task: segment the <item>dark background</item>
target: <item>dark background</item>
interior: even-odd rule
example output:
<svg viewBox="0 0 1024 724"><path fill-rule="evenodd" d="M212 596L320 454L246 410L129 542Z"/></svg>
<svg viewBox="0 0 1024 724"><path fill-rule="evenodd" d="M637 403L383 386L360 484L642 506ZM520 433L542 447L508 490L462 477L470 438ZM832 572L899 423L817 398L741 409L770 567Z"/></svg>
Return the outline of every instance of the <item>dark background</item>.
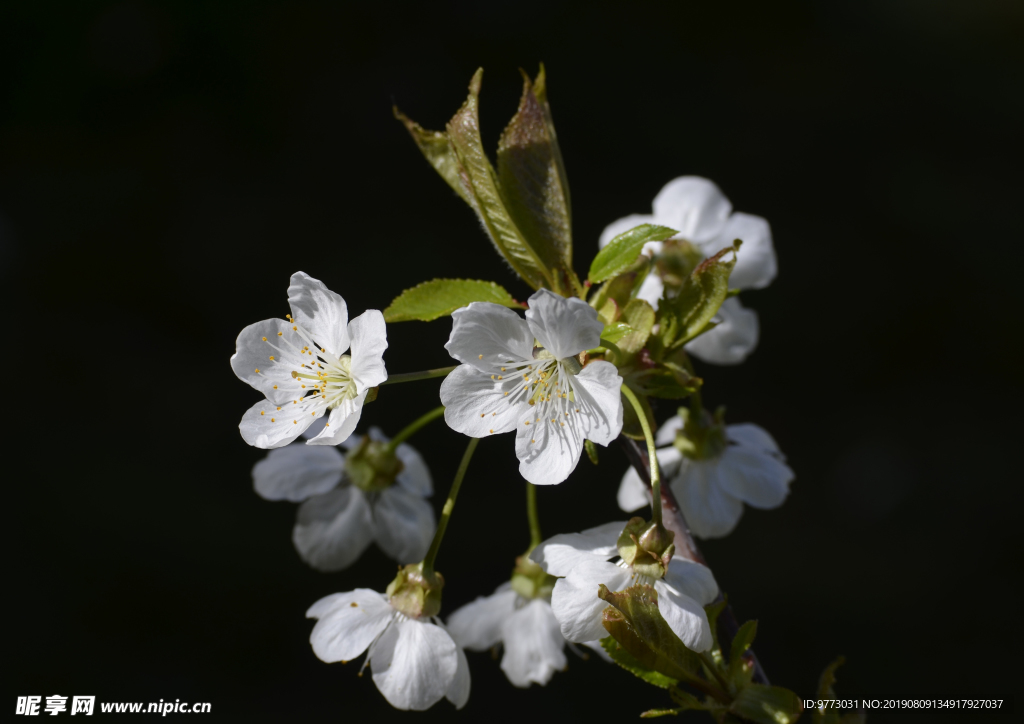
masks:
<svg viewBox="0 0 1024 724"><path fill-rule="evenodd" d="M0 21L0 251L8 322L6 364L20 394L9 394L4 451L7 531L7 709L18 695L95 694L102 701L208 700L217 719L276 720L399 718L355 666L323 665L309 648L305 608L325 594L365 586L383 590L395 568L376 548L348 572L326 576L304 567L289 542L295 506L263 501L252 492L249 468L264 455L239 439L237 421L259 395L234 378L227 362L242 326L285 313L288 276L303 269L345 296L353 312L384 307L400 290L437 275L494 279L522 298L529 293L490 249L473 216L424 162L390 111L393 102L427 127L439 129L460 104L475 67L486 66L481 116L489 149L516 108L520 67L549 69L550 96L572 185L577 269L586 270L603 226L623 215L646 212L657 190L676 175L697 174L715 179L737 208L771 220L781 271L771 288L743 295L762 317L761 345L742 367L702 367L708 405L727 404L730 422L756 421L776 437L798 476L781 510L748 511L734 534L703 549L740 618L759 618L758 653L772 681L812 697L820 669L843 653L838 694L858 698L1012 698L1019 669L1019 471L1021 164L1024 5L1007 1L880 0L858 3L457 3L403 7L385 3L6 3ZM511 436L482 442L439 559L447 612L501 583L528 540ZM610 665L576 659L544 689L515 690L486 654L470 655L474 690L461 720L623 715L669 704L663 694ZM576 530L620 517L613 496L626 461L615 447L539 497L545 533ZM390 325L387 364L392 373L445 365L449 321ZM385 389L363 418L392 432L437 402L436 381ZM437 424L416 439L432 467L440 507L464 443ZM943 712L932 721L996 721L1009 715ZM455 717L446 701L419 719ZM879 713L869 721L903 721L907 714Z"/></svg>

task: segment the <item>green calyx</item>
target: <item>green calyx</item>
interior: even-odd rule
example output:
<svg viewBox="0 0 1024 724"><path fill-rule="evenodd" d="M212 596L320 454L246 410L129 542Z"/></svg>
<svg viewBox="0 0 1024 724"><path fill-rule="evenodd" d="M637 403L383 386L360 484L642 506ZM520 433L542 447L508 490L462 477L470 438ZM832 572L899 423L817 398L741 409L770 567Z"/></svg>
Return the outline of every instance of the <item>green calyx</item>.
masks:
<svg viewBox="0 0 1024 724"><path fill-rule="evenodd" d="M531 600L535 598L550 598L554 586L557 579L553 576L545 573L541 566L531 560L528 552L516 558L516 564L511 579L511 585L514 591L525 599Z"/></svg>
<svg viewBox="0 0 1024 724"><path fill-rule="evenodd" d="M386 443L372 440L368 436L364 436L356 449L351 451L346 455L345 464L346 475L352 483L362 490L368 492L379 492L391 486L400 472L404 469L404 465Z"/></svg>
<svg viewBox="0 0 1024 724"><path fill-rule="evenodd" d="M660 579L664 577L675 550L673 541L674 533L657 522L648 522L638 516L630 519L620 535L617 543L619 554L624 562L632 567L635 572L653 579Z"/></svg>
<svg viewBox="0 0 1024 724"><path fill-rule="evenodd" d="M438 572L424 570L422 563L410 564L400 569L396 577L388 586L386 590L391 606L411 618L418 619L438 615L441 609L441 594L444 583L443 576Z"/></svg>
<svg viewBox="0 0 1024 724"><path fill-rule="evenodd" d="M679 408L678 413L685 423L677 433L673 445L686 457L695 460L705 460L717 457L724 451L728 444L725 434L724 408L719 408L713 417L705 410L701 409L700 414L696 415L686 408Z"/></svg>

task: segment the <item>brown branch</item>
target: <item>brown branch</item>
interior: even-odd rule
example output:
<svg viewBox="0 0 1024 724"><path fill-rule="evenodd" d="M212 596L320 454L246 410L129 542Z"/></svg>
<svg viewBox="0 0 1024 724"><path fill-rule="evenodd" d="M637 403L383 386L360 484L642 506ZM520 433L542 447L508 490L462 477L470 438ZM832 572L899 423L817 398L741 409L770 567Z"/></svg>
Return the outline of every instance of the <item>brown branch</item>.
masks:
<svg viewBox="0 0 1024 724"><path fill-rule="evenodd" d="M663 525L675 534L676 554L684 558L707 566L707 563L691 534L688 525L668 482L663 476L661 490ZM619 440L629 461L647 487L649 497L651 493L650 464L646 449L642 447L634 440L624 435L620 435ZM730 649L732 641L739 629L739 621L728 603L719 616L719 641L723 652ZM746 655L752 661L754 668L752 681L759 684L768 685L769 681L753 649L749 648ZM722 600L723 596L720 592L716 601Z"/></svg>

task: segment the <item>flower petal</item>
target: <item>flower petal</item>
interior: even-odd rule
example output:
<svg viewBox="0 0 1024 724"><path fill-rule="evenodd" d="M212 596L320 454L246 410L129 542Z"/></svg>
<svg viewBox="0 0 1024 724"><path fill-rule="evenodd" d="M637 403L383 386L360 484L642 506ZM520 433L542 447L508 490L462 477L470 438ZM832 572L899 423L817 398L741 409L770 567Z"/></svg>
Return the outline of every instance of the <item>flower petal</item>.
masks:
<svg viewBox="0 0 1024 724"><path fill-rule="evenodd" d="M530 559L540 565L546 573L555 576L565 576L574 570L579 563L592 559L607 560L617 554L617 540L626 525L626 521L614 521L577 533L559 534L539 544L530 555Z"/></svg>
<svg viewBox="0 0 1024 724"><path fill-rule="evenodd" d="M445 630L435 624L399 616L380 638L371 656L372 679L391 706L403 710L425 710L444 697L455 679L459 664L456 644Z"/></svg>
<svg viewBox="0 0 1024 724"><path fill-rule="evenodd" d="M319 435L323 430L328 420L329 415L325 414L316 417L313 423L303 432L302 437L305 439L311 439Z"/></svg>
<svg viewBox="0 0 1024 724"><path fill-rule="evenodd" d="M735 239L741 239L743 242L736 256L737 262L729 278L729 287L739 289L760 289L768 286L777 275L777 262L770 227L766 219L758 216L737 212L730 216L719 236L716 244L707 244L702 247L708 257L723 248L730 247Z"/></svg>
<svg viewBox="0 0 1024 724"><path fill-rule="evenodd" d="M292 275L288 293L288 298L293 318L320 347L333 355L338 356L347 351L350 345L348 330L348 313L346 301L338 294L329 290L322 282L309 276L303 272L298 272Z"/></svg>
<svg viewBox="0 0 1024 724"><path fill-rule="evenodd" d="M659 609L666 622L688 648L697 652L709 650L714 642L708 619L703 607L690 597L676 594L660 580L655 582L654 586L659 596Z"/></svg>
<svg viewBox="0 0 1024 724"><path fill-rule="evenodd" d="M453 327L449 340L444 346L453 358L490 374L509 362L532 359L534 336L526 321L510 309L489 302L474 302L452 313Z"/></svg>
<svg viewBox="0 0 1024 724"><path fill-rule="evenodd" d="M337 486L341 480L344 469L344 456L335 448L312 448L302 445L291 445L273 450L262 460L256 463L252 472L255 491L266 500L285 500L299 503L313 495L325 493Z"/></svg>
<svg viewBox="0 0 1024 724"><path fill-rule="evenodd" d="M584 437L598 444L607 445L617 437L622 430L623 412L621 393L622 380L615 365L604 361L595 361L586 365L581 372L571 380L577 403L581 403L581 408L585 414L581 421Z"/></svg>
<svg viewBox="0 0 1024 724"><path fill-rule="evenodd" d="M348 325L348 332L351 338L351 373L356 385L356 390L360 392L380 384L388 378L382 355L388 346L384 317L380 311L370 309L353 319Z"/></svg>
<svg viewBox="0 0 1024 724"><path fill-rule="evenodd" d="M420 561L426 553L435 532L436 522L433 509L429 503L421 497L398 486L393 486L380 493L372 507L374 536L378 544L387 555L401 564L405 564Z"/></svg>
<svg viewBox="0 0 1024 724"><path fill-rule="evenodd" d="M403 469L396 477L396 482L405 489L422 497L429 497L432 493L432 477L424 460L418 451L410 445L402 443L395 450L396 457L403 463Z"/></svg>
<svg viewBox="0 0 1024 724"><path fill-rule="evenodd" d="M452 682L446 693L446 697L457 709L462 709L468 701L471 685L470 673L467 659L464 652L461 647L457 647L456 651L457 655L457 670Z"/></svg>
<svg viewBox="0 0 1024 724"><path fill-rule="evenodd" d="M278 334L294 335L289 324L280 319L268 319L248 326L243 329L236 340L236 351L230 361L232 369L239 378L262 393L271 401L278 405L303 396L300 380L291 377L291 368L279 362L281 354L275 347L279 341ZM275 357L274 361L269 360L271 356Z"/></svg>
<svg viewBox="0 0 1024 724"><path fill-rule="evenodd" d="M658 447L670 445L674 442L677 432L683 428L684 424L682 419L679 415L675 415L664 422L655 434L655 442Z"/></svg>
<svg viewBox="0 0 1024 724"><path fill-rule="evenodd" d="M499 586L491 596L482 596L456 610L448 617L447 627L452 637L459 646L474 651L483 651L489 649L501 641L501 632L503 624L515 610L516 601L519 597L507 582Z"/></svg>
<svg viewBox="0 0 1024 724"><path fill-rule="evenodd" d="M663 279L653 270L643 280L640 287L637 291L636 298L646 301L657 311L664 292L664 286Z"/></svg>
<svg viewBox="0 0 1024 724"><path fill-rule="evenodd" d="M715 238L720 234L732 210L732 205L717 186L708 179L694 176L685 176L674 179L664 186L653 201L653 210L656 223L675 229L681 233L677 236L698 244Z"/></svg>
<svg viewBox="0 0 1024 724"><path fill-rule="evenodd" d="M741 446L730 446L723 451L719 465L718 476L719 483L727 493L757 508L768 509L780 506L788 494L789 484L794 478L793 470L772 454Z"/></svg>
<svg viewBox="0 0 1024 724"><path fill-rule="evenodd" d="M319 435L307 441L306 445L337 445L344 442L351 436L359 422L367 391L365 390L354 398L345 400L335 408L331 410L329 420Z"/></svg>
<svg viewBox="0 0 1024 724"><path fill-rule="evenodd" d="M569 423L563 424L539 417L539 412L526 405L522 405L520 422L516 430L516 454L519 461L519 472L529 482L538 485L558 484L564 481L576 467L583 449L583 437L579 422L584 416L569 417Z"/></svg>
<svg viewBox="0 0 1024 724"><path fill-rule="evenodd" d="M506 618L503 625L502 638L506 649L500 666L512 684L525 689L533 682L544 686L556 671L564 670L568 664L564 652L565 640L562 635L559 624L548 601L541 599L533 599Z"/></svg>
<svg viewBox="0 0 1024 724"><path fill-rule="evenodd" d="M685 460L678 474L672 479L671 488L678 501L693 535L703 538L721 537L728 534L736 525L743 512L742 503L724 490L718 482L718 459L697 461Z"/></svg>
<svg viewBox="0 0 1024 724"><path fill-rule="evenodd" d="M306 618L319 618L310 635L310 642L317 657L328 663L350 661L364 652L388 625L394 613L385 596L371 589L357 589L350 592L334 594L318 601L307 611Z"/></svg>
<svg viewBox="0 0 1024 724"><path fill-rule="evenodd" d="M620 508L626 512L632 512L651 504L649 491L632 465L623 476L617 494L617 501Z"/></svg>
<svg viewBox="0 0 1024 724"><path fill-rule="evenodd" d="M603 325L598 319L596 310L579 298L566 298L545 289L540 289L531 296L525 316L534 337L557 359L563 359L576 355L580 352L598 346Z"/></svg>
<svg viewBox="0 0 1024 724"><path fill-rule="evenodd" d="M279 406L268 400L256 404L244 414L239 426L242 437L248 444L261 449L270 449L282 447L295 440L314 420L313 416L304 414L297 417L293 417L290 410L280 410Z"/></svg>
<svg viewBox="0 0 1024 724"><path fill-rule="evenodd" d="M462 364L447 376L440 387L440 400L445 407L445 421L453 430L472 437L483 437L515 429L519 413L516 407L509 403L505 395L507 383L491 379L490 375L469 364Z"/></svg>
<svg viewBox="0 0 1024 724"><path fill-rule="evenodd" d="M758 425L750 423L729 424L726 428L726 437L739 446L770 454L781 460L786 460L776 441L766 430Z"/></svg>
<svg viewBox="0 0 1024 724"><path fill-rule="evenodd" d="M619 590L627 584L630 574L628 570L606 561L585 561L568 576L557 581L553 590L551 602L553 611L559 623L562 634L566 640L576 643L597 640L608 635L601 622L601 613L608 603L598 597L599 585L603 583L611 590Z"/></svg>
<svg viewBox="0 0 1024 724"><path fill-rule="evenodd" d="M656 224L654 217L649 215L632 214L617 220L608 225L601 233L598 243L599 248L606 246L613 238L634 228L643 224ZM648 249L648 245L644 245L644 251Z"/></svg>
<svg viewBox="0 0 1024 724"><path fill-rule="evenodd" d="M369 505L363 492L357 488L344 486L322 495L312 497L299 507L293 533L293 542L302 559L314 568L323 571L339 571L349 566L357 559L373 540L373 528Z"/></svg>
<svg viewBox="0 0 1024 724"><path fill-rule="evenodd" d="M708 363L726 365L739 364L756 348L759 336L759 325L756 311L743 308L738 298L730 297L725 300L717 313L720 323L712 329L702 334L685 346L686 351Z"/></svg>
<svg viewBox="0 0 1024 724"><path fill-rule="evenodd" d="M719 588L710 569L706 566L699 563L678 557L674 557L670 562L669 567L663 579L664 583L676 594L686 596L694 600L701 606L711 604L719 594Z"/></svg>

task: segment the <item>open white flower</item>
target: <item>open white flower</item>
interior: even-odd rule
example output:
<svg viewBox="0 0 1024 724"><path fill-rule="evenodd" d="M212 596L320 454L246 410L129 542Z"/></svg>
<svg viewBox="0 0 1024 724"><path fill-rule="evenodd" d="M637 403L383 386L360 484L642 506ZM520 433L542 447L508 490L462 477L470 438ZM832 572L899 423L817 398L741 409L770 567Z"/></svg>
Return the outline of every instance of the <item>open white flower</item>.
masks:
<svg viewBox="0 0 1024 724"><path fill-rule="evenodd" d="M447 424L457 431L475 438L516 430L516 452L522 477L534 484L557 484L566 479L578 463L585 438L604 446L617 437L622 427L621 379L614 364L594 360L581 368L578 353L598 346L603 327L594 309L578 298L568 299L541 289L530 298L525 320L509 309L496 304L475 302L453 313L453 330L445 349L462 364L447 377L439 390Z"/></svg>
<svg viewBox="0 0 1024 724"><path fill-rule="evenodd" d="M513 685L526 689L532 683L546 685L556 671L564 670L568 664L564 652L565 641L548 597L525 598L514 590L511 583L506 582L497 588L492 595L479 598L452 613L447 622L451 635L460 646L473 651L485 651L500 643L505 647L500 667Z"/></svg>
<svg viewBox="0 0 1024 724"><path fill-rule="evenodd" d="M273 450L252 468L255 491L265 499L301 502L293 532L293 542L303 560L320 571L337 571L349 567L374 540L388 556L403 564L421 560L427 550L436 528L434 510L426 499L432 494L432 482L428 468L419 453L406 443L398 445L393 456L384 455L382 449L389 440L378 428L372 427L368 437L353 436L341 444L348 452L344 455L334 447L312 447L296 444ZM316 435L324 424L322 419L307 430L306 435Z"/></svg>
<svg viewBox="0 0 1024 724"><path fill-rule="evenodd" d="M765 430L755 424L739 424L724 426L724 445L705 445L707 457L689 457L671 444L684 423L681 417L675 416L662 425L655 437L657 445L667 446L656 451L664 480L668 480L692 533L701 538L723 537L734 529L742 514L744 502L756 508L769 509L780 506L787 495L789 486L794 477L775 441ZM619 506L630 513L650 503L647 487L631 467L623 477L618 494Z"/></svg>
<svg viewBox="0 0 1024 724"><path fill-rule="evenodd" d="M255 405L246 412L239 426L243 439L255 447L269 449L281 447L293 441L318 418L330 413L329 422L319 434L306 442L315 445L336 445L348 438L357 425L368 389L386 381L387 375L382 357L387 345L385 324L381 311L369 310L349 322L346 301L320 282L300 271L292 275L288 291L291 313L287 320L269 319L247 326L239 335L230 364L236 375L266 396L266 400Z"/></svg>
<svg viewBox="0 0 1024 724"><path fill-rule="evenodd" d="M391 705L402 710L424 710L446 697L460 710L468 700L470 689L470 676L465 654L435 617L419 619L409 617L392 607L386 595L369 589L357 589L350 592L333 594L318 601L307 611L306 617L319 619L312 631L310 641L316 655L325 662L347 662L366 652L374 683Z"/></svg>
<svg viewBox="0 0 1024 724"><path fill-rule="evenodd" d="M760 289L769 285L777 273L777 264L769 223L761 217L733 211L731 204L714 182L700 177L684 176L667 183L653 200L653 214L646 215L634 214L612 222L601 234L598 246L603 247L619 234L641 224L654 224L680 230L674 238L687 240L708 257L729 246L739 237L743 242L729 281L731 287L737 289ZM718 364L735 364L741 362L756 346L760 332L756 312L744 308L736 298L729 298L722 306L717 314L719 325L687 345L686 349L702 360ZM657 308L664 289L662 280L655 272L645 278L637 295ZM645 252L651 255L661 253L663 242L648 242L644 247Z"/></svg>
<svg viewBox="0 0 1024 724"><path fill-rule="evenodd" d="M562 634L568 641L581 643L601 639L608 635L602 624L602 611L609 604L597 596L602 583L613 592L638 584L652 585L658 594L659 610L666 622L688 648L699 652L708 650L713 642L712 631L703 606L712 602L718 594L718 586L710 570L705 566L677 557L671 559L664 577L656 580L636 572L621 560L610 561L619 557L618 538L627 523L623 521L610 523L578 533L558 535L539 545L530 556L550 575L561 576L555 585L552 595L552 609L560 625Z"/></svg>

